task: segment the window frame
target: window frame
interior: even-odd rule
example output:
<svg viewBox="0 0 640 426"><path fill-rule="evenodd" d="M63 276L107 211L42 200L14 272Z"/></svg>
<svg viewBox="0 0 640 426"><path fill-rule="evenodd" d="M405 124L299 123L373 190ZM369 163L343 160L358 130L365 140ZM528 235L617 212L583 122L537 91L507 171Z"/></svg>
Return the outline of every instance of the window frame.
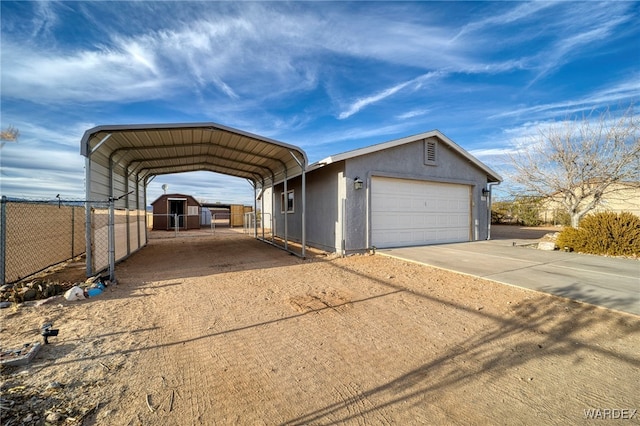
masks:
<svg viewBox="0 0 640 426"><path fill-rule="evenodd" d="M287 196L285 199L285 191L281 192L281 214L285 213L285 204L287 207L287 211L286 213L290 214L295 212L295 199L294 190L292 189L293 190L289 190L286 192Z"/></svg>

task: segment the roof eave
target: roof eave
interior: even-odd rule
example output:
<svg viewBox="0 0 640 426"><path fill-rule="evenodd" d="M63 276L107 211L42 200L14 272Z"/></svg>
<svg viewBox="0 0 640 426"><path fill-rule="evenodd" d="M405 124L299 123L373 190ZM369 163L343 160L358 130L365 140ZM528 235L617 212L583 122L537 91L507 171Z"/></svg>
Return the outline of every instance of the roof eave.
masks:
<svg viewBox="0 0 640 426"><path fill-rule="evenodd" d="M501 176L454 142L438 130L434 130L377 144L327 157L310 165L307 169L308 172L328 165L360 156L369 154L424 139L432 137L436 137L447 144L457 152L466 158L477 167L484 171L487 175L487 181L499 183L503 181Z"/></svg>

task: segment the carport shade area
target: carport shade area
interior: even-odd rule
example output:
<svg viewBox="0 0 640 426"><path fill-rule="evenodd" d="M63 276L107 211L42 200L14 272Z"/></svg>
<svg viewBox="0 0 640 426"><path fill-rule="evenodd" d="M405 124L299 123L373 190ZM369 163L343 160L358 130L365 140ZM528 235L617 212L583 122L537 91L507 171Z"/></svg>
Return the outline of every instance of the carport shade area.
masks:
<svg viewBox="0 0 640 426"><path fill-rule="evenodd" d="M87 248L87 267L88 275L104 269L111 263L127 256L146 244L146 188L155 176L195 171L208 171L243 178L250 182L256 192L280 183L286 186L289 179L301 176L304 183L307 160L306 153L298 147L214 123L186 123L188 124L114 125L98 126L86 131L81 141L81 154L86 157L86 201L111 201L113 208L118 210L122 218L100 234L92 225L92 210L87 208ZM109 244L109 255L95 252L95 239L107 239L108 233L113 240ZM302 224L303 241L302 248L304 257L304 218ZM301 201L304 213L304 197ZM285 234L285 248L287 248L287 239Z"/></svg>

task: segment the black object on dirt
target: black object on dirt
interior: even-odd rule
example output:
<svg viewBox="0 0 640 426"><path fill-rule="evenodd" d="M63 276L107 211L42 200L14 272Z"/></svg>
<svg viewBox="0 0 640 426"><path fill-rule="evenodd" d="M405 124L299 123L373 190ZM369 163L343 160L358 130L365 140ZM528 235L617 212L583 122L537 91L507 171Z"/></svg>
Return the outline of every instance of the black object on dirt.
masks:
<svg viewBox="0 0 640 426"><path fill-rule="evenodd" d="M51 328L53 324L51 323L46 323L42 325L41 331L41 335L43 336L45 345L46 344L48 344L48 337L51 337L58 336L59 330L60 329L53 329Z"/></svg>

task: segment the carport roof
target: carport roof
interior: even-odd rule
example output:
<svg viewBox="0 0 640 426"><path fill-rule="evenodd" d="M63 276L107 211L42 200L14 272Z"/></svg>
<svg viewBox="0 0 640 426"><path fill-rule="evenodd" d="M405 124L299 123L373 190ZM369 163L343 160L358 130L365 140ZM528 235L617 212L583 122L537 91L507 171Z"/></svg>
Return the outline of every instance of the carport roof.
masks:
<svg viewBox="0 0 640 426"><path fill-rule="evenodd" d="M111 125L98 126L86 131L81 142L81 154L90 159L98 152L108 159L110 169L115 164L121 164L128 174L137 173L143 178L159 175L204 170L244 178L254 182L259 186L266 186L303 173L307 163L306 153L298 147L214 123L200 123Z"/></svg>

